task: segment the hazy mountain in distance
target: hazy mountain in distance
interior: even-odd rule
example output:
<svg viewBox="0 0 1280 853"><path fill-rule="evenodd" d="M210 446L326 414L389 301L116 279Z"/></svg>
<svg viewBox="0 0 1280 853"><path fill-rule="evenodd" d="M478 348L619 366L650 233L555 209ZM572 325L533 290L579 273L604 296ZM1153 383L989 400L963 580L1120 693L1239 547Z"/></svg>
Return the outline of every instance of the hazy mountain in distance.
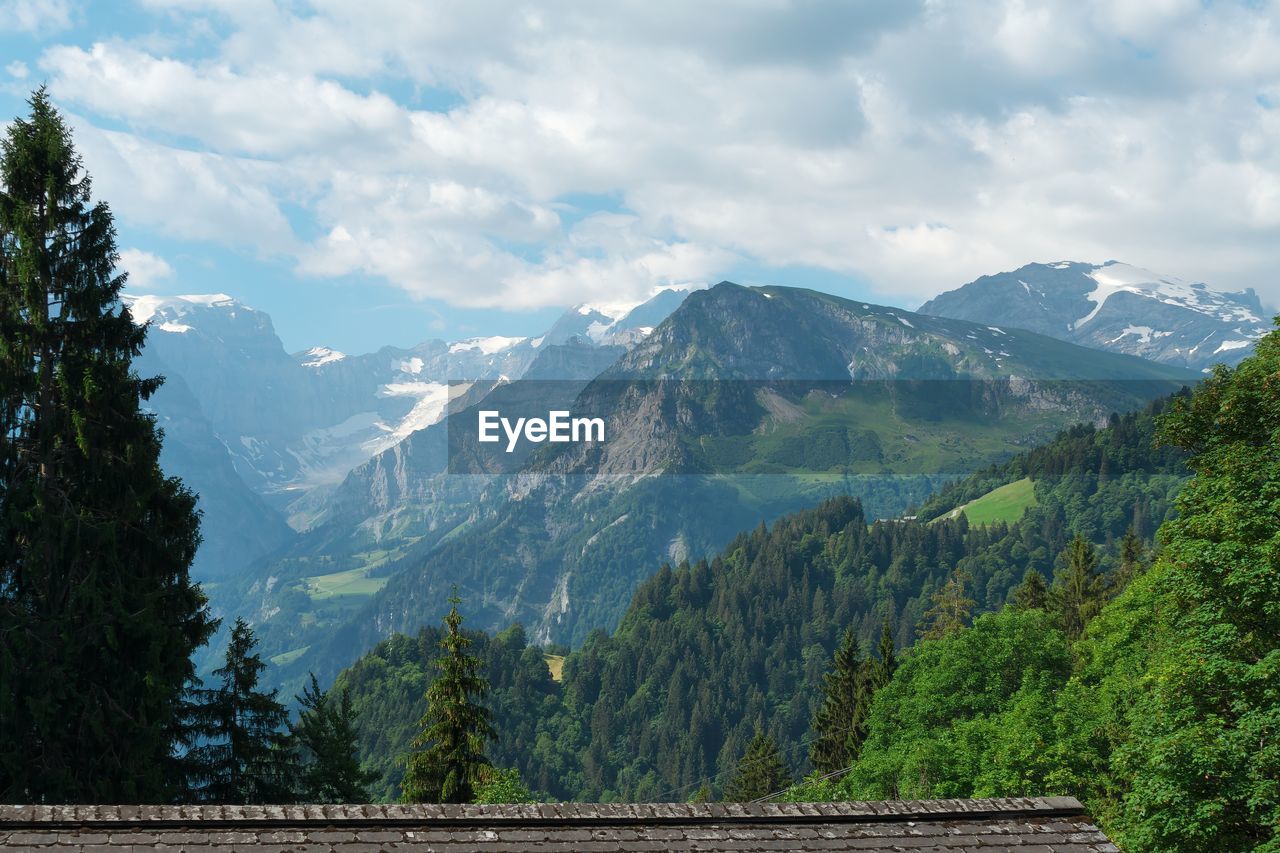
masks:
<svg viewBox="0 0 1280 853"><path fill-rule="evenodd" d="M920 313L1021 328L1086 346L1138 356L1199 371L1207 370L1213 363L1235 364L1250 354L1253 342L1271 329L1270 318L1252 289L1233 293L1217 291L1202 283L1190 283L1114 261L1099 265L1071 262L1029 264L1014 271L985 276L926 302L919 309Z"/></svg>
<svg viewBox="0 0 1280 853"><path fill-rule="evenodd" d="M166 433L164 465L201 495L206 540L196 564L201 578L234 576L262 556L287 542L292 535L284 521L302 530L325 512L324 496L353 469L439 419L445 411L450 380L476 380L475 395L493 383L519 378L542 355L543 378L597 374L648 331L627 320L629 313L657 323L680 299L664 291L645 304L612 308L616 317L593 311L582 332L556 344L547 338L478 337L452 342L431 339L411 348L385 347L374 353L351 356L323 345L287 354L268 315L224 294L173 296L125 295L136 323L151 322L146 346L137 363L140 373L166 375L168 384L150 403ZM587 316L577 309L569 310L560 324Z"/></svg>

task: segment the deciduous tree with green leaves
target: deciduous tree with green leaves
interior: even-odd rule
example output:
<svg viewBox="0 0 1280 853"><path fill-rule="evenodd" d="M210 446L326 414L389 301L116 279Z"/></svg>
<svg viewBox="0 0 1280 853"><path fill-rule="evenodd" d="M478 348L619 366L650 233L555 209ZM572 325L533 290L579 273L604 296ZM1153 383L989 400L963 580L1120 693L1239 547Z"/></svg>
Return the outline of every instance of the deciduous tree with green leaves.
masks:
<svg viewBox="0 0 1280 853"><path fill-rule="evenodd" d="M419 722L419 733L410 745L412 750L405 758L406 770L402 783L403 802L464 803L472 801L483 770L490 766L484 752L486 742L496 737L488 710L478 702L486 695L488 683L481 673L481 661L466 651L472 642L461 630L463 619L457 608L460 601L456 594L450 598L451 608L444 620L446 632L439 645L446 653L435 662L439 673L426 691L427 708Z"/></svg>
<svg viewBox="0 0 1280 853"><path fill-rule="evenodd" d="M1163 419L1163 439L1187 450L1194 475L1177 500L1178 515L1160 528L1161 553L1152 568L1133 584L1135 597L1147 595L1150 638L1142 652L1144 675L1133 684L1128 707L1129 736L1117 747L1114 764L1132 782L1118 820L1122 840L1135 849L1280 849L1280 331L1274 331L1256 343L1255 354L1234 368L1221 367Z"/></svg>
<svg viewBox="0 0 1280 853"><path fill-rule="evenodd" d="M146 339L119 298L126 276L115 271L119 259L112 215L106 204L92 199L91 182L73 145L71 131L42 87L30 99L30 116L10 123L0 147L0 685L0 800L11 802L132 802L161 801L175 795L169 766L184 689L194 676L190 654L207 640L216 625L188 571L200 540L195 496L160 469L161 432L142 405L162 384L159 378L140 378L130 367Z"/></svg>

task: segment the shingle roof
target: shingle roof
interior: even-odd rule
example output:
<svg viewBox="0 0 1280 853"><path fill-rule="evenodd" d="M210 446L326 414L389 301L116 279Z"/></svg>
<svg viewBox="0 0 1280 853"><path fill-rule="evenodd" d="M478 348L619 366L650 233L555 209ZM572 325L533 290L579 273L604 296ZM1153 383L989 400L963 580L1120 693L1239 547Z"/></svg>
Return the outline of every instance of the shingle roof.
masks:
<svg viewBox="0 0 1280 853"><path fill-rule="evenodd" d="M230 850L362 853L377 851L654 851L764 851L919 850L1117 851L1074 798L1014 798L1010 799L760 804L617 804L261 806L0 806L0 849L73 851Z"/></svg>

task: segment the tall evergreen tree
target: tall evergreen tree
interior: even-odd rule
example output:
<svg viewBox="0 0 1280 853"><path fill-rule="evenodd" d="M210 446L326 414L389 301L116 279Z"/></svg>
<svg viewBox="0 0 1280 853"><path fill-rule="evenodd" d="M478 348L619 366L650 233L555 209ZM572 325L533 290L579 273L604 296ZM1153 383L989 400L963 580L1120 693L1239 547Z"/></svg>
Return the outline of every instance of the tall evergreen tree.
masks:
<svg viewBox="0 0 1280 853"><path fill-rule="evenodd" d="M1115 572L1114 591L1117 595L1139 574L1146 568L1146 549L1144 543L1132 526L1126 532L1120 543L1120 563Z"/></svg>
<svg viewBox="0 0 1280 853"><path fill-rule="evenodd" d="M1105 602L1107 591L1107 580L1099 571L1097 556L1091 544L1081 534L1076 534L1060 557L1061 562L1049 597L1050 604L1057 617L1059 624L1069 640L1073 641L1079 638L1088 622L1097 614Z"/></svg>
<svg viewBox="0 0 1280 853"><path fill-rule="evenodd" d="M335 697L321 691L313 673L301 696L296 697L300 705L299 719L289 727L302 764L297 792L301 800L312 803L348 803L365 802L368 798L367 787L378 775L361 769L358 757L358 738L349 690L344 689Z"/></svg>
<svg viewBox="0 0 1280 853"><path fill-rule="evenodd" d="M931 606L921 619L921 639L941 639L965 627L969 620L976 602L968 596L966 588L973 578L964 569L956 569L940 589L933 594Z"/></svg>
<svg viewBox="0 0 1280 853"><path fill-rule="evenodd" d="M749 802L783 790L793 784L793 779L782 758L772 737L758 729L725 789L725 800L731 802Z"/></svg>
<svg viewBox="0 0 1280 853"><path fill-rule="evenodd" d="M211 803L232 804L286 803L292 800L296 760L285 731L288 711L276 700L277 690L265 693L258 690L258 682L266 665L254 650L258 642L249 626L241 619L237 619L232 631L223 666L212 674L221 682L216 688L196 692L205 700L194 707L194 729L202 739L186 756L192 797Z"/></svg>
<svg viewBox="0 0 1280 853"><path fill-rule="evenodd" d="M810 761L819 773L828 773L849 766L865 736L865 722L874 690L873 677L875 663L862 655L854 628L850 627L845 632L834 658L832 668L823 678L823 702L813 717L812 728L815 736L809 751Z"/></svg>
<svg viewBox="0 0 1280 853"><path fill-rule="evenodd" d="M876 691L886 685L891 679L898 665L897 661L892 618L886 617L882 625L881 635L877 647L877 657L873 672L873 686Z"/></svg>
<svg viewBox="0 0 1280 853"><path fill-rule="evenodd" d="M411 744L412 751L405 757L406 770L402 783L402 801L407 802L463 803L472 801L482 771L490 765L483 751L487 741L496 737L488 710L478 702L487 694L488 684L480 672L482 661L466 652L472 641L460 631L463 618L456 609L461 600L455 595L450 598L451 609L443 621L447 631L439 644L446 653L435 662L439 673L426 692L427 709L418 724L419 732Z"/></svg>
<svg viewBox="0 0 1280 853"><path fill-rule="evenodd" d="M1012 599L1012 605L1022 610L1037 609L1044 610L1048 602L1048 589L1043 575L1037 570L1029 567L1024 574L1023 579L1019 586L1014 589Z"/></svg>
<svg viewBox="0 0 1280 853"><path fill-rule="evenodd" d="M166 800L166 776L183 689L194 676L190 655L214 630L202 593L188 575L199 541L196 499L177 479L165 477L158 464L162 434L140 404L155 392L162 380L140 378L130 369L146 338L119 299L125 276L115 273L118 255L109 207L91 199L91 186L66 125L42 87L30 98L30 116L10 124L0 151L0 639L0 801L121 802Z"/></svg>

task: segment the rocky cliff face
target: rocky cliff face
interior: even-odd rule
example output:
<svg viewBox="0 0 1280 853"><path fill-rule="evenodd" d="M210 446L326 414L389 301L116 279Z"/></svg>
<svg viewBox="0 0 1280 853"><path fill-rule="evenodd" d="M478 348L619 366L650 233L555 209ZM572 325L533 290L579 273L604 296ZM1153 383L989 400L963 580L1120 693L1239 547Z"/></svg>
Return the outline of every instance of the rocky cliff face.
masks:
<svg viewBox="0 0 1280 853"><path fill-rule="evenodd" d="M1070 262L1028 265L1016 270L983 277L928 301L919 309L920 313L1020 328L1098 349L1129 354L1202 372L1216 363L1236 364L1251 352L1253 342L1271 329L1269 316L1252 290L1233 293L1217 291L1202 283L1190 283L1113 261L1100 265Z"/></svg>

